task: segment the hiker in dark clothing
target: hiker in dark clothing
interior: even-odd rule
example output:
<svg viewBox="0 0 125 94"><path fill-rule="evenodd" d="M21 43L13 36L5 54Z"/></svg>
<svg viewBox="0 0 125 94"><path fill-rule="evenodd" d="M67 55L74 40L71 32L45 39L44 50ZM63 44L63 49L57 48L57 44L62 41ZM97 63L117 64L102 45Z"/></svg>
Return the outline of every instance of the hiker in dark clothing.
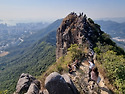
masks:
<svg viewBox="0 0 125 94"><path fill-rule="evenodd" d="M72 63L76 66L77 70L78 69L80 65L80 62L78 60L74 60L76 61Z"/></svg>
<svg viewBox="0 0 125 94"><path fill-rule="evenodd" d="M72 71L72 67L69 63L67 66L69 70L69 73L72 74L73 70Z"/></svg>

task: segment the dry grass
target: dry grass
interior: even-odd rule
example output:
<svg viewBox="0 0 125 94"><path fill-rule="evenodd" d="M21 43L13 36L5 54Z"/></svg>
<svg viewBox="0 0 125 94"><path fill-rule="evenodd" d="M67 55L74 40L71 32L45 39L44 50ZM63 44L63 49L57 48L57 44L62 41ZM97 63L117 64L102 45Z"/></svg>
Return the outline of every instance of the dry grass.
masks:
<svg viewBox="0 0 125 94"><path fill-rule="evenodd" d="M68 72L67 64L68 64L72 63L71 54L69 51L65 57L63 57L59 58L57 62L56 62L52 65L49 67L48 68L43 74L39 77L38 78L41 82L43 89L45 87L44 84L46 78L49 74L53 72L57 72L61 74L67 72Z"/></svg>
<svg viewBox="0 0 125 94"><path fill-rule="evenodd" d="M72 56L73 54L69 51L68 50L67 55L64 56L59 58L60 59L56 60L58 61L49 66L47 70L43 73L42 74L40 77L37 78L41 81L41 85L44 90L45 85L44 87L44 84L46 83L44 83L47 76L53 72L57 72L61 74L66 73L68 73L68 70L67 65L72 63L73 61L72 60ZM87 53L88 51L86 47L82 50Z"/></svg>

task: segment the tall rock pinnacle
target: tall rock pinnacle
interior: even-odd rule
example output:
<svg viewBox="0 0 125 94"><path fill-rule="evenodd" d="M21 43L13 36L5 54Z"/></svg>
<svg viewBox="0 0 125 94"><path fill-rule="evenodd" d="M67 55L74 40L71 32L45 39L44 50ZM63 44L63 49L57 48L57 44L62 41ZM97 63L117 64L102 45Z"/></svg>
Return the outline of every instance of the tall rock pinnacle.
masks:
<svg viewBox="0 0 125 94"><path fill-rule="evenodd" d="M93 27L89 24L93 24L95 25L93 21L90 22L87 18L85 14L84 16L83 13L81 13L78 15L75 13L74 12L70 13L67 17L66 16L63 20L60 26L57 30L56 40L57 39L56 47L57 45L56 50L56 59L60 59L58 58L66 54L67 50L70 46L72 44L81 44L86 40L88 40L90 43L91 45L92 40L96 37L96 39L98 35L99 37L99 33L97 33L95 32L101 31L99 26L99 28L96 28L99 30L93 30L94 26ZM92 37L93 39L91 39Z"/></svg>

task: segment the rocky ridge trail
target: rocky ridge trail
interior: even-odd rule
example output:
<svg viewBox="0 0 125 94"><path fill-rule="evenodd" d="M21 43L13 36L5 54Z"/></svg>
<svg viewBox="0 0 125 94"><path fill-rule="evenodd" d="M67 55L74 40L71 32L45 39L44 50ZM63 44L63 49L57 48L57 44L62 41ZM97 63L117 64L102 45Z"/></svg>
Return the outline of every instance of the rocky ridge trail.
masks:
<svg viewBox="0 0 125 94"><path fill-rule="evenodd" d="M88 84L88 78L89 80L88 74L89 66L86 60L82 62L79 68L80 69L75 70L77 71L72 73L74 74L71 74L67 73L72 80L78 90L79 92L80 90L80 94L112 94L112 93L105 84L104 81L104 80L103 76L99 73L99 76L101 79L98 85L96 83L93 90L91 89L92 83L92 82L91 80Z"/></svg>
<svg viewBox="0 0 125 94"><path fill-rule="evenodd" d="M16 92L13 94L20 94L22 92L26 92L26 91L28 92L24 94L61 94L59 93L64 94L65 91L65 94L112 94L112 93L105 84L105 82L103 77L99 72L99 76L101 79L98 85L96 84L95 84L93 89L91 89L92 83L94 82L90 81L88 84L88 78L89 80L88 73L89 68L87 60L85 60L81 62L81 64L77 70L71 74L70 74L67 72L66 72L61 75L59 73L55 72L51 73L50 75L46 77L45 85L46 89L43 89L42 88L44 87L41 87L40 86L40 82L35 78L30 75L26 74L23 73L20 77L20 78L17 85ZM42 89L42 91L41 89L40 91L40 87ZM77 91L78 89L78 93ZM54 93L55 92L57 93Z"/></svg>
<svg viewBox="0 0 125 94"><path fill-rule="evenodd" d="M73 81L75 85L80 93L81 94L111 94L110 90L109 90L105 84L105 82L103 77L100 73L99 76L101 79L99 85L95 85L95 88L92 90L90 89L92 81L91 80L88 84L88 74L89 68L86 61L87 60L83 59L83 57L87 59L93 59L94 53L94 47L96 47L98 43L102 43L103 45L104 40L103 38L104 32L101 30L100 25L96 24L91 18L87 18L86 14L81 13L78 15L75 13L73 12L64 18L61 24L57 30L56 40L57 38L56 47L56 59L58 60L59 58L64 56L67 55L68 49L69 48L71 47L73 50L73 48L72 44L76 44L79 45L79 49L81 45L84 48L88 49L89 50L85 53L80 53L80 51L78 51L80 54L78 57L77 55L72 58L73 61L78 60L85 60L85 61L82 62L81 65L77 71L72 74L68 74ZM76 51L73 52L77 54L77 51ZM81 51L82 52L85 49L81 50ZM99 68L101 67L96 66ZM90 56L90 57L87 56L91 55Z"/></svg>

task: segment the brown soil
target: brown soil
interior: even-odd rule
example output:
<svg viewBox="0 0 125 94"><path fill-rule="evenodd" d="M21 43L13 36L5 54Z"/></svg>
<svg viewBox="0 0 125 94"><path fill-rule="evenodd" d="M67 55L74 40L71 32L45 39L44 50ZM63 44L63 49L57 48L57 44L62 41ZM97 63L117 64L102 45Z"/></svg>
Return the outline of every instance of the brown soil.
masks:
<svg viewBox="0 0 125 94"><path fill-rule="evenodd" d="M9 52L3 52L0 54L0 58L1 57L5 56L9 54Z"/></svg>

